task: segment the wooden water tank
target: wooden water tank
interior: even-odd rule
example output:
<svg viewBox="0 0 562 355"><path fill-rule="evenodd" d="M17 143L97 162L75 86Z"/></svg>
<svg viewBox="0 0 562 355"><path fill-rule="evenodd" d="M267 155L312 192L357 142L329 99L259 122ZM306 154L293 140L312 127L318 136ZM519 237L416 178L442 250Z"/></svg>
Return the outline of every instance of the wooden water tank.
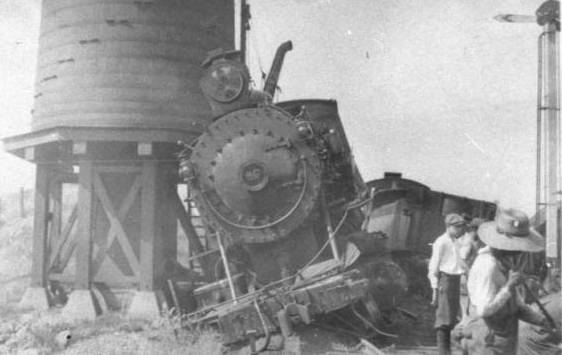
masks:
<svg viewBox="0 0 562 355"><path fill-rule="evenodd" d="M209 50L219 47L230 49L234 47L234 0L43 0L35 100L32 131L56 127L163 128L187 130L195 133L202 130L211 116L209 108L197 85L201 75L200 65Z"/></svg>

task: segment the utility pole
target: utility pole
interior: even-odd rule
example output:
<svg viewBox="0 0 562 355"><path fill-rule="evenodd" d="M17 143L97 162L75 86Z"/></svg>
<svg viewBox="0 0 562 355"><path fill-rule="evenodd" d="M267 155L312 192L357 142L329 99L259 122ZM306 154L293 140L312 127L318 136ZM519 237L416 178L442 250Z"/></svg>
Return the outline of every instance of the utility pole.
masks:
<svg viewBox="0 0 562 355"><path fill-rule="evenodd" d="M545 187L546 223L546 255L548 262L560 272L560 254L561 250L560 235L560 142L559 87L558 59L559 45L559 30L554 22L549 22L544 25L544 35L542 39L542 47L544 62L544 78L543 86L545 94L541 101L539 108L545 121L546 145L545 149L546 161Z"/></svg>
<svg viewBox="0 0 562 355"><path fill-rule="evenodd" d="M535 219L537 224L541 222L542 206L544 206L545 218L546 257L549 268L549 282L555 281L557 273L561 278L562 285L561 259L562 251L560 213L561 209L561 165L560 142L561 137L560 112L560 87L559 60L560 4L558 0L547 0L536 11L535 16L515 15L499 15L494 18L502 22L514 22L518 23L535 22L543 27L543 32L539 37L539 57L537 119L537 181L536 196L537 202Z"/></svg>

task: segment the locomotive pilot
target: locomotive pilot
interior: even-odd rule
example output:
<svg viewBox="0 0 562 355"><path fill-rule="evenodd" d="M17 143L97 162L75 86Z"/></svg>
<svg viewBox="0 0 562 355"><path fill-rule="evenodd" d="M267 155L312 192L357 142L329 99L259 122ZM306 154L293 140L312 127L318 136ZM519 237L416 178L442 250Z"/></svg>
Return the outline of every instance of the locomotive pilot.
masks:
<svg viewBox="0 0 562 355"><path fill-rule="evenodd" d="M450 213L445 218L446 229L445 233L438 237L433 244L431 258L428 267L428 276L432 290L432 305L436 306L436 316L435 325L437 342L439 354L450 354L451 342L451 331L460 319L460 281L461 275L466 273L466 264L461 258L459 238L464 234L466 225L465 219L457 213Z"/></svg>

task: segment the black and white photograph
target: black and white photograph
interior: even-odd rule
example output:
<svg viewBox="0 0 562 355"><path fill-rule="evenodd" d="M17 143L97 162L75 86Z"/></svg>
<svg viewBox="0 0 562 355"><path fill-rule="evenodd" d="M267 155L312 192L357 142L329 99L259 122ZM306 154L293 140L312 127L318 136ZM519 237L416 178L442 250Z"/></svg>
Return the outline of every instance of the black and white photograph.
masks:
<svg viewBox="0 0 562 355"><path fill-rule="evenodd" d="M0 322L0 354L29 355L65 354L320 355L562 355L562 169L560 107L560 0L0 0Z"/></svg>

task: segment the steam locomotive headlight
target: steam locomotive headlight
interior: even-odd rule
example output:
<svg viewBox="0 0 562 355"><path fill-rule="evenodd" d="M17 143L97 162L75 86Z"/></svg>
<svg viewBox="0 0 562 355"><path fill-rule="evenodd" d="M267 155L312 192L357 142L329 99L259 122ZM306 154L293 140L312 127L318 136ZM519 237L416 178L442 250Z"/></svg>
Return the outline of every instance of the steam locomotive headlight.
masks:
<svg viewBox="0 0 562 355"><path fill-rule="evenodd" d="M227 103L235 100L241 95L248 84L248 79L243 67L241 67L241 63L229 60L220 60L215 62L209 67L201 80L201 87L205 95L216 101L223 103Z"/></svg>

